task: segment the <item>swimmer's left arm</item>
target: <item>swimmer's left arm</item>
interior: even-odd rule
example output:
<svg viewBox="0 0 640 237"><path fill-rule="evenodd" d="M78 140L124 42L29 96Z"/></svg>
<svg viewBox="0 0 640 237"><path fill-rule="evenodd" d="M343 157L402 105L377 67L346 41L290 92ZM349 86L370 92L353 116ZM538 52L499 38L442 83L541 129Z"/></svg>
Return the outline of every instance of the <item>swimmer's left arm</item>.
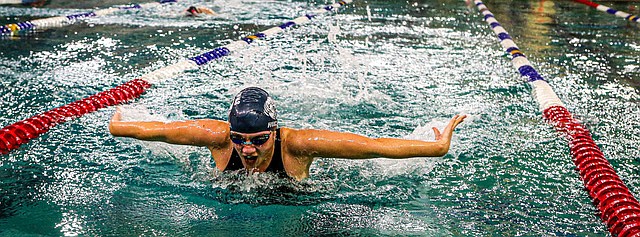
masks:
<svg viewBox="0 0 640 237"><path fill-rule="evenodd" d="M467 115L455 115L445 128L442 133L435 127L433 129L436 136L436 141L431 141L409 140L393 138L371 138L355 134L320 130L311 130L297 131L297 138L291 139L291 148L289 152L301 156L335 158L360 159L377 158L391 158L398 159L416 157L432 157L446 155L449 149L454 128L465 119Z"/></svg>

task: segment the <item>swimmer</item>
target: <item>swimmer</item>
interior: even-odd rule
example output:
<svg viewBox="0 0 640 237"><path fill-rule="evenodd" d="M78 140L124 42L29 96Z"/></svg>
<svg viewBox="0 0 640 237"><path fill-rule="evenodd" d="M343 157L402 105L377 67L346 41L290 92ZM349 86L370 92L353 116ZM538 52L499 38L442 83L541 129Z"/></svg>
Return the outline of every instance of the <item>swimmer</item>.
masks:
<svg viewBox="0 0 640 237"><path fill-rule="evenodd" d="M228 121L205 119L168 122L122 121L119 107L109 123L109 130L113 136L134 138L149 141L160 141L173 144L207 147L211 153L216 166L220 171L245 169L249 172L278 172L283 173L297 180L301 180L309 177L310 166L315 158L333 158L356 159L384 158L401 159L415 157L430 157L443 156L448 152L454 129L465 119L466 115L455 115L441 133L437 128L433 127L436 141L409 140L392 138L371 138L351 133L325 130L307 129L296 129L278 126L274 101L265 90L255 87L249 87L239 92L234 99L228 115Z"/></svg>
<svg viewBox="0 0 640 237"><path fill-rule="evenodd" d="M187 15L190 16L197 16L202 14L207 15L216 15L217 13L210 9L206 7L198 6L200 7L190 6L186 11Z"/></svg>

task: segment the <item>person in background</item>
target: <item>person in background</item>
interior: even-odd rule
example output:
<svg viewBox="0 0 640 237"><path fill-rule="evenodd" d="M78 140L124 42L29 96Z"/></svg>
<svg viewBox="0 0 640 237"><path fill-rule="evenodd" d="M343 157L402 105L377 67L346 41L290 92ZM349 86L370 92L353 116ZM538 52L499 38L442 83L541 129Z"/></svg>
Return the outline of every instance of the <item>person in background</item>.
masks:
<svg viewBox="0 0 640 237"><path fill-rule="evenodd" d="M217 15L217 13L210 9L206 7L200 6L190 6L186 11L187 15L190 16L209 15Z"/></svg>

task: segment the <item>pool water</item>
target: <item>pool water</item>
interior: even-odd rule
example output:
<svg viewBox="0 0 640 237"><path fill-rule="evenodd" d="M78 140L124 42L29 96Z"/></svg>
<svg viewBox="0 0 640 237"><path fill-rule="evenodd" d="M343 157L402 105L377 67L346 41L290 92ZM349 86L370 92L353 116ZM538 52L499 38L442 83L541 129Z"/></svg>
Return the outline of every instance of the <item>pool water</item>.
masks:
<svg viewBox="0 0 640 237"><path fill-rule="evenodd" d="M116 108L103 109L60 125L0 159L0 236L258 236L358 235L371 236L605 236L610 234L598 216L571 159L566 139L544 120L527 83L521 78L478 11L457 0L387 1L356 1L337 13L318 17L311 23L258 42L229 56L155 85L139 98L123 107L125 120L176 120L210 118L226 120L232 96L246 86L261 86L272 94L277 103L281 126L335 130L377 137L396 137L431 140L433 125L442 129L455 113L470 116L456 131L449 154L443 157L369 160L316 159L311 168L311 177L301 182L280 179L274 175L216 171L208 149L111 137L106 126ZM60 28L0 39L0 123L1 127L105 90L168 65L208 51L333 3L328 1L267 1L255 0L205 1L189 0L153 8L125 11ZM569 1L533 0L486 0L486 4L544 78L548 80L568 109L591 130L595 141L634 195L639 193L640 124L640 35L637 24ZM38 8L0 5L0 25L53 16L73 14L130 2L126 1L79 1L59 0ZM203 18L185 17L181 11L192 5L208 6L221 14ZM600 3L638 15L636 3L612 1Z"/></svg>

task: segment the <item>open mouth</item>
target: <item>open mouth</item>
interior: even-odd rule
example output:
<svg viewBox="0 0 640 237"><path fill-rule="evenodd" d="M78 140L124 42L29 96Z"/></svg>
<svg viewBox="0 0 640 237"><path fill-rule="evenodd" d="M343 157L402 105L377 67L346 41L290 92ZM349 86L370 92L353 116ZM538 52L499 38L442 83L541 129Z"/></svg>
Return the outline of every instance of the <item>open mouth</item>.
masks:
<svg viewBox="0 0 640 237"><path fill-rule="evenodd" d="M250 160L255 160L259 157L255 156L245 156L245 159Z"/></svg>

